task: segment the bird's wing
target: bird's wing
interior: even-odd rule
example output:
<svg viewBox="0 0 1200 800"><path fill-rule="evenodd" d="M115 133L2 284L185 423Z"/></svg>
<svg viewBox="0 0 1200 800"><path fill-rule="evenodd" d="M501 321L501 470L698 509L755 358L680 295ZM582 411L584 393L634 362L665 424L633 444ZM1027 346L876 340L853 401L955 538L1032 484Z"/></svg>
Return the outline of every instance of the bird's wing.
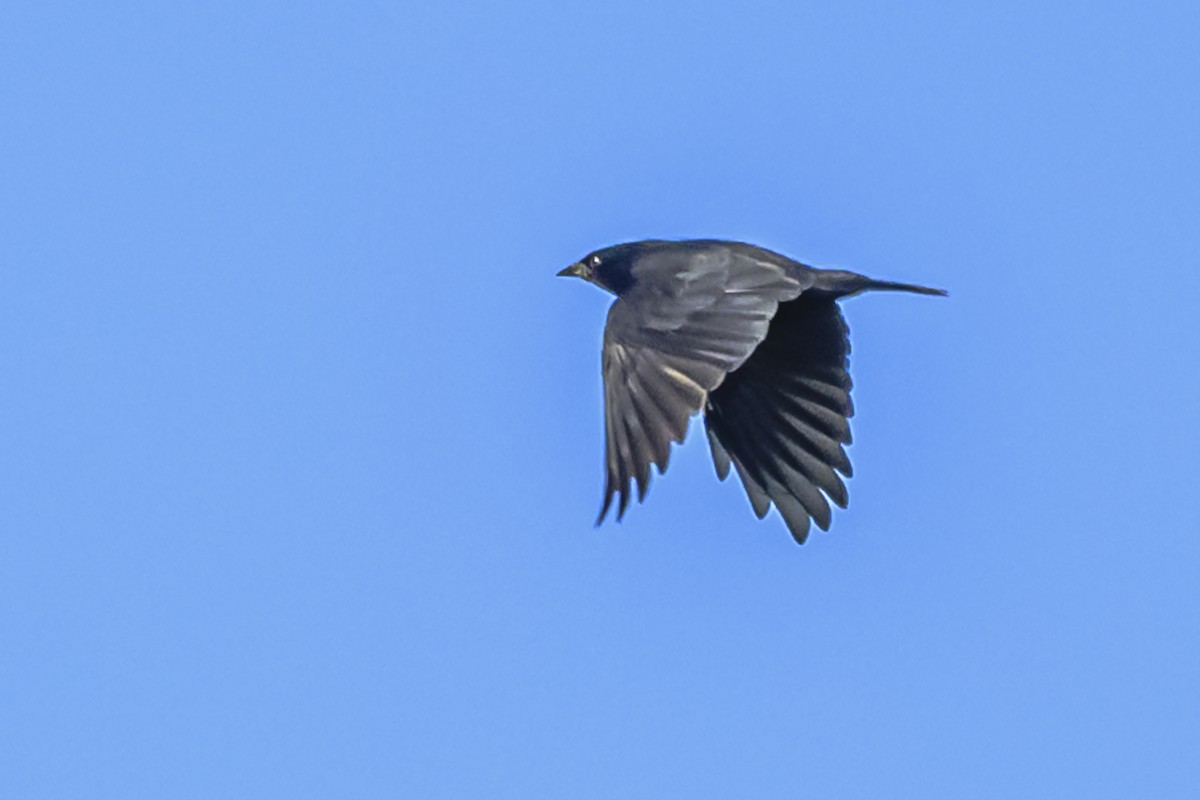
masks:
<svg viewBox="0 0 1200 800"><path fill-rule="evenodd" d="M605 390L606 477L604 501L596 523L603 521L615 496L619 496L616 518L621 519L629 503L631 479L636 482L639 502L645 497L652 463L661 473L667 469L671 441L683 442L690 417L702 408L710 392L719 386L729 372L742 365L767 334L769 324L781 302L797 297L811 280L806 274L789 274L782 266L720 249L656 264L653 273L638 275L638 283L611 306L605 330L602 361Z"/></svg>
<svg viewBox="0 0 1200 800"><path fill-rule="evenodd" d="M826 496L844 509L849 497L838 472L849 478L853 470L843 447L851 441L848 418L853 415L847 361L850 348L845 322L833 297L808 293L780 307L764 340L747 360L709 395L705 408L706 427L719 477L726 478L731 462L736 468L758 517L763 517L774 502L797 542L803 543L808 533L810 518L826 531L830 522L830 509Z"/></svg>

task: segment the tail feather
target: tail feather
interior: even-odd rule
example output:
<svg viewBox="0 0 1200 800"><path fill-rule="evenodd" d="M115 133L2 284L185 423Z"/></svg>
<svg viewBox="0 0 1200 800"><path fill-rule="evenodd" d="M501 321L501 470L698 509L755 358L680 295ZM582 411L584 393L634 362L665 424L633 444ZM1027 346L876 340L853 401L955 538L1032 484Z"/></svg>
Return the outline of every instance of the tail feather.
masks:
<svg viewBox="0 0 1200 800"><path fill-rule="evenodd" d="M945 290L898 282L876 280L853 272L838 270L816 270L816 278L813 285L814 289L831 293L843 297L870 290L899 291L935 296L949 296Z"/></svg>
<svg viewBox="0 0 1200 800"><path fill-rule="evenodd" d="M870 290L901 291L919 294L935 296L948 296L948 292L945 290L911 284L886 281L879 281L869 280L867 285L863 288Z"/></svg>

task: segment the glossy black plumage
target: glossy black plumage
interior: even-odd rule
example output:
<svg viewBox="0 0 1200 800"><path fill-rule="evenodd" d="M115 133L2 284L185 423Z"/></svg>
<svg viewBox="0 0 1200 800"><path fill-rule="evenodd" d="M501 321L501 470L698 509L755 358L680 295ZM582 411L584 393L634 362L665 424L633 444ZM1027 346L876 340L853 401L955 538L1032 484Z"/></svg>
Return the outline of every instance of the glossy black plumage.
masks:
<svg viewBox="0 0 1200 800"><path fill-rule="evenodd" d="M602 521L616 498L618 520L623 516L635 487L640 502L648 489L652 465L665 472L672 441L683 442L690 416L702 410L718 476L724 480L732 466L738 472L755 512L761 519L774 504L797 542L804 542L812 519L824 530L831 524L830 500L844 508L849 498L841 476L850 477L852 467L843 447L851 441L848 419L853 413L847 364L850 341L836 300L864 290L885 289L942 295L942 290L873 280L850 272L812 268L765 249L742 243L708 240L635 242L598 250L558 274L581 277L616 294L604 332L602 364L605 391L606 463L605 497L597 522Z"/></svg>

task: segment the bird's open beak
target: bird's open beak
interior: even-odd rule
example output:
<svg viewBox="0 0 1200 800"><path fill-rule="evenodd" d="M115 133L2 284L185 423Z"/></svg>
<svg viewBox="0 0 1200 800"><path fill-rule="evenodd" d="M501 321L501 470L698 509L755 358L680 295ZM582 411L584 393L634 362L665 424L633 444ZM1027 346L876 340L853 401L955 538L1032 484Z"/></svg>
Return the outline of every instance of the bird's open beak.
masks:
<svg viewBox="0 0 1200 800"><path fill-rule="evenodd" d="M586 271L585 265L581 262L577 262L558 272L556 276L563 277L585 277Z"/></svg>

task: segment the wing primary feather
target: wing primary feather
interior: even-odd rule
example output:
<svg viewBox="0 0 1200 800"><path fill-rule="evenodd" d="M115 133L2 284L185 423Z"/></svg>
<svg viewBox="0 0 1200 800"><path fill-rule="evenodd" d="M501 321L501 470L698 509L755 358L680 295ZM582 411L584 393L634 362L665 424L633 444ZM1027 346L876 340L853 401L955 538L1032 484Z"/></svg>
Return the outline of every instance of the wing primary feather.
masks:
<svg viewBox="0 0 1200 800"><path fill-rule="evenodd" d="M805 431L792 425L775 410L768 407L764 412L777 423L769 436L787 465L823 491L841 507L845 508L848 502L848 495L844 484L828 461L803 438Z"/></svg>
<svg viewBox="0 0 1200 800"><path fill-rule="evenodd" d="M801 545L805 543L810 529L810 517L802 505L786 491L773 496L777 507L794 540Z"/></svg>
<svg viewBox="0 0 1200 800"><path fill-rule="evenodd" d="M782 495L791 495L803 505L822 529L828 530L831 515L828 503L818 489L801 473L795 470L789 475L778 454L768 449L774 438L766 424L770 411L761 407L752 393L743 385L738 396L737 410L728 423L734 438L726 441L722 433L722 439L736 460L743 464L776 504Z"/></svg>
<svg viewBox="0 0 1200 800"><path fill-rule="evenodd" d="M627 438L626 427L620 413L620 406L617 399L617 393L623 390L627 382L627 371L625 367L625 354L623 349L613 348L613 369L617 374L618 381L613 385L607 385L606 426L610 439L610 455L609 464L610 478L615 478L606 488L607 496L605 506L606 510L614 488L619 495L616 519L620 521L628 505L629 493L628 481L630 476L628 466L632 459L632 452Z"/></svg>
<svg viewBox="0 0 1200 800"><path fill-rule="evenodd" d="M666 469L670 454L670 444L673 438L673 430L654 398L641 384L635 381L631 386L637 386L634 404L639 422L650 456L650 463L658 466L660 473Z"/></svg>
<svg viewBox="0 0 1200 800"><path fill-rule="evenodd" d="M654 460L653 448L641 425L641 418L635 403L635 408L624 419L627 434L631 447L631 465L633 469L633 476L636 482L638 501L643 502L650 477L650 466Z"/></svg>
<svg viewBox="0 0 1200 800"><path fill-rule="evenodd" d="M738 459L734 457L732 462L742 482L755 514L758 519L763 519L771 507L770 499L765 492L749 474Z"/></svg>
<svg viewBox="0 0 1200 800"><path fill-rule="evenodd" d="M604 494L602 505L595 521L594 525L598 527L602 524L610 508L614 493L612 486L612 481L611 472L606 472L606 476Z"/></svg>
<svg viewBox="0 0 1200 800"><path fill-rule="evenodd" d="M853 409L848 392L842 388L817 379L801 375L790 374L781 379L780 383L786 385L809 401L845 417L853 417Z"/></svg>
<svg viewBox="0 0 1200 800"><path fill-rule="evenodd" d="M709 441L715 468L719 479L723 481L728 477L730 466L730 457L728 453L721 444L706 416L705 421L706 434Z"/></svg>
<svg viewBox="0 0 1200 800"><path fill-rule="evenodd" d="M667 439L682 442L686 435L688 419L694 411L669 381L665 381L650 363L640 363L637 368L636 377L643 392L656 412L656 416L668 434ZM660 468L666 469L665 461Z"/></svg>
<svg viewBox="0 0 1200 800"><path fill-rule="evenodd" d="M730 454L737 469L757 514L761 519L769 508L770 501L774 499L772 489L773 477L767 473L768 456L756 446L753 438L741 424L725 414L725 409L719 405L714 405L711 412L716 429L721 432L717 434ZM760 501L750 489L751 484L760 495L768 501L766 506L760 508Z"/></svg>
<svg viewBox="0 0 1200 800"><path fill-rule="evenodd" d="M799 446L824 463L830 465L848 476L851 469L851 463L842 445L830 436L790 414L782 404L774 403L773 408L780 425L779 431L787 436Z"/></svg>
<svg viewBox="0 0 1200 800"><path fill-rule="evenodd" d="M615 422L614 426L618 443L618 450L619 454L617 459L619 480L616 520L620 523L628 506L630 494L629 483L631 476L629 468L633 461L633 454L628 438L627 427L622 419L618 418Z"/></svg>
<svg viewBox="0 0 1200 800"><path fill-rule="evenodd" d="M798 447L796 442L781 432L775 439L786 463L809 482L820 489L841 508L846 508L848 504L848 494L845 485L834 470L827 464L806 451Z"/></svg>
<svg viewBox="0 0 1200 800"><path fill-rule="evenodd" d="M781 405L789 413L803 419L810 428L844 444L851 444L852 434L848 420L838 412L781 389L779 396Z"/></svg>

